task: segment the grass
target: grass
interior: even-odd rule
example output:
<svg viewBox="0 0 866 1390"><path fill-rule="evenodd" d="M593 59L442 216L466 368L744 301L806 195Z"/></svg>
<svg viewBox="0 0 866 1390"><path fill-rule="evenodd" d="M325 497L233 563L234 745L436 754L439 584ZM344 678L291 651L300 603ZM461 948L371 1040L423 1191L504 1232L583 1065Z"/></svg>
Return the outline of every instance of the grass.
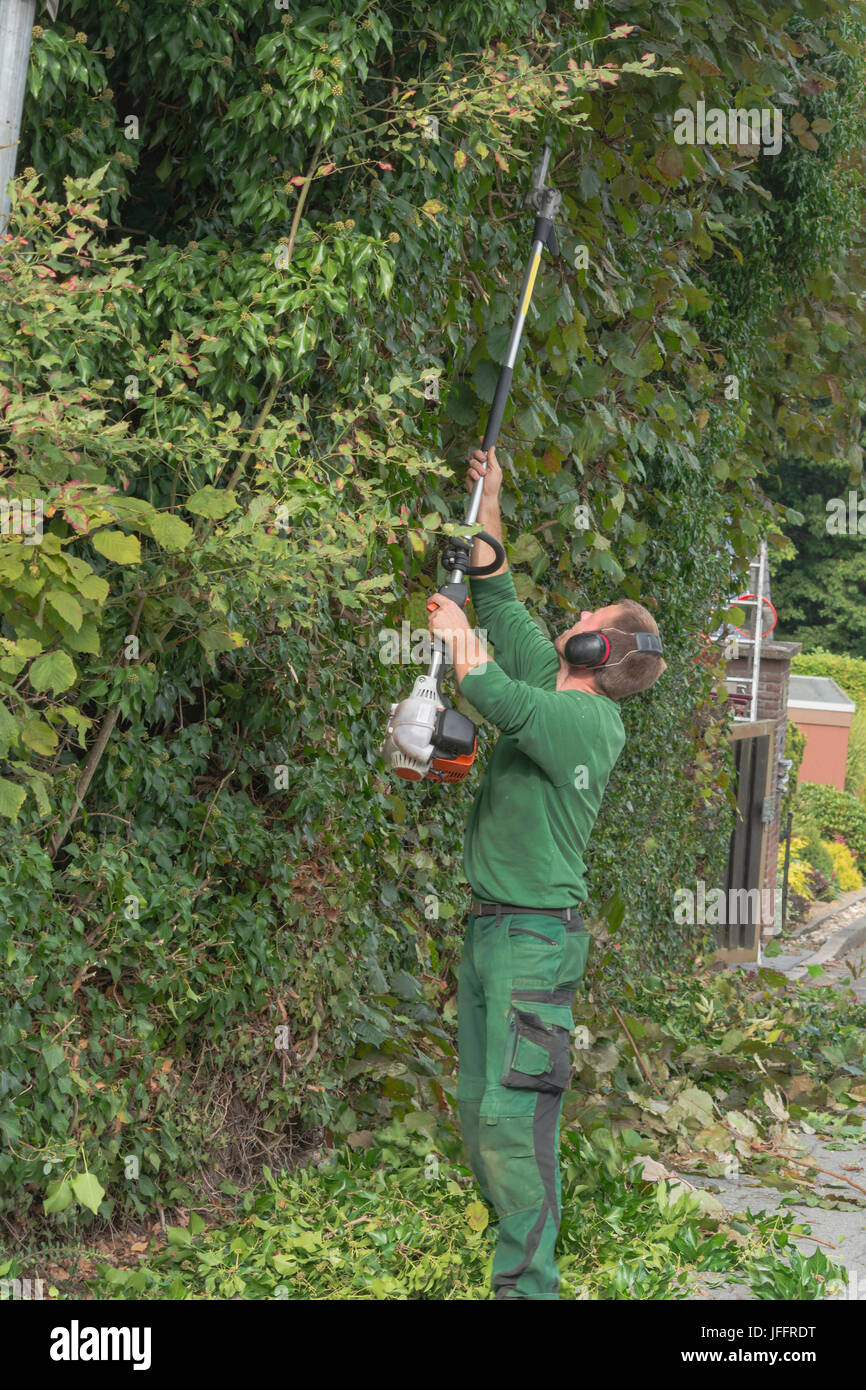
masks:
<svg viewBox="0 0 866 1390"><path fill-rule="evenodd" d="M805 1257L794 1242L809 1231L783 1203L777 1210L732 1217L711 1194L678 1182L658 1158L682 1172L719 1176L731 1160L800 1201L822 1206L802 1169L794 1172L785 1156L801 1122L845 1142L859 1138L858 1106L866 1096L866 1008L845 991L794 983L766 969L752 975L704 970L676 979L649 976L621 984L618 1008L583 995L575 1014L589 1035L565 1109L561 1150L563 1210L558 1254L564 1300L681 1300L719 1279L749 1286L757 1299L823 1298L830 1282L845 1283L845 1273L819 1249ZM274 1300L487 1300L496 1225L461 1160L460 1136L436 1104L360 1134L294 1171L265 1174L251 1191L223 1183L224 1206L177 1210L174 1223L106 1240L67 1213L52 1217L51 1243L34 1233L29 1248L0 1263L0 1278L45 1277L50 1298ZM447 1094L454 1078L442 1078L438 1095Z"/></svg>
<svg viewBox="0 0 866 1390"><path fill-rule="evenodd" d="M269 1172L259 1188L243 1196L239 1216L224 1224L167 1228L167 1242L152 1240L147 1251L124 1268L104 1263L87 1283L91 1297L113 1300L486 1300L496 1227L467 1170L436 1146L455 1147L456 1136L445 1131L436 1136L395 1123L379 1133L370 1149L333 1151L323 1163L276 1177ZM805 1259L791 1242L809 1229L787 1212L762 1213L731 1221L709 1194L689 1191L676 1182L642 1179L643 1159L608 1134L606 1143L570 1130L562 1136L563 1210L559 1257L563 1300L681 1300L712 1276L748 1283L758 1298L821 1298L829 1281L846 1277L821 1251Z"/></svg>

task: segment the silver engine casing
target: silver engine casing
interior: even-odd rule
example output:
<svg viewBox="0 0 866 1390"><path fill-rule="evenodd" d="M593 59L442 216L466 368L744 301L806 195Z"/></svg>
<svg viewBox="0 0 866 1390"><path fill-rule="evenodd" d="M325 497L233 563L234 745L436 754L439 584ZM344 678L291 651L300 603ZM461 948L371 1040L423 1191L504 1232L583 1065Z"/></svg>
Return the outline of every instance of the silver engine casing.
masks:
<svg viewBox="0 0 866 1390"><path fill-rule="evenodd" d="M433 737L437 716L443 707L436 680L428 675L422 675L417 678L410 696L390 707L385 739L381 748L381 754L387 765L393 768L413 769L421 777L429 770L434 754Z"/></svg>

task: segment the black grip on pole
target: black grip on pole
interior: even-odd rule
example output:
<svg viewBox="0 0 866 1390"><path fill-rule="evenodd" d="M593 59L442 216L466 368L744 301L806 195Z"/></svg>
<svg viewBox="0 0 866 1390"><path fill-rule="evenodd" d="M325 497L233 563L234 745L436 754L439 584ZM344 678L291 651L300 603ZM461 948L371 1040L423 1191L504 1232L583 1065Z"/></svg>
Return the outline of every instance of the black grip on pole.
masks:
<svg viewBox="0 0 866 1390"><path fill-rule="evenodd" d="M505 551L501 542L495 537L485 531L479 531L470 539L450 539L442 555L442 562L445 569L451 571L459 570L464 575L473 576L483 576L491 573L505 561ZM494 550L495 559L486 565L474 567L470 565L471 543L476 539L482 540ZM443 588L438 591L447 594L447 589Z"/></svg>
<svg viewBox="0 0 866 1390"><path fill-rule="evenodd" d="M495 559L486 565L480 566L469 566L465 571L465 575L478 577L491 574L502 565L506 558L504 546L497 538L484 531L475 534L473 540L482 540L495 551Z"/></svg>
<svg viewBox="0 0 866 1390"><path fill-rule="evenodd" d="M461 583L446 583L437 589L435 595L430 598L427 603L427 610L433 612L439 605L435 602L436 596L445 597L456 603L460 607L465 607L469 598L467 587Z"/></svg>
<svg viewBox="0 0 866 1390"><path fill-rule="evenodd" d="M533 241L538 241L547 246L549 251L554 257L558 256L558 244L556 238L553 218L539 214L536 218L533 233Z"/></svg>
<svg viewBox="0 0 866 1390"><path fill-rule="evenodd" d="M505 409L513 378L513 369L504 365L500 371L488 421L481 448L485 452L496 445L501 427Z"/></svg>

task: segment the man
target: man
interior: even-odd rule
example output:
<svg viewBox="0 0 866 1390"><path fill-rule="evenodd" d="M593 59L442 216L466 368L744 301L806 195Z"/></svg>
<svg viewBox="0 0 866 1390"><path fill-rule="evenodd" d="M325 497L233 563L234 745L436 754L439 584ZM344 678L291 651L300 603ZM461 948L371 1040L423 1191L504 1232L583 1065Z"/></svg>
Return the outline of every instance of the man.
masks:
<svg viewBox="0 0 866 1390"><path fill-rule="evenodd" d="M500 1217L492 1280L496 1298L558 1300L560 1279L553 1254L560 1223L561 1187L557 1148L563 1097L569 1081L573 998L584 972L590 941L579 907L586 898L584 853L612 769L626 741L617 701L652 684L666 667L660 654L634 651L633 632L659 632L650 612L626 599L582 616L551 644L518 599L506 561L491 575L469 581L476 614L495 648L493 661L457 603L441 598L428 624L452 657L461 693L501 732L472 806L464 851L464 869L474 895L458 980L458 1103L465 1146L482 1193ZM501 541L500 494L502 474L493 449L471 456L466 488L485 478L479 523ZM596 670L568 665L563 652L571 636L604 628L612 646L608 665ZM485 542L475 541L472 565L489 564L494 553Z"/></svg>

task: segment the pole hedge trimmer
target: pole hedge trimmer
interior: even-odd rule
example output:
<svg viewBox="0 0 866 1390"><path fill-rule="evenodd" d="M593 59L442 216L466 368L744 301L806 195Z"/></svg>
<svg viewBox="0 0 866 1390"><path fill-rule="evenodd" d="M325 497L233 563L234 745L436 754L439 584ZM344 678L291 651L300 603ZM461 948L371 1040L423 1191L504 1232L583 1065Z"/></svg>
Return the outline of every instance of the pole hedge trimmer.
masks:
<svg viewBox="0 0 866 1390"><path fill-rule="evenodd" d="M427 778L442 782L462 781L473 764L477 745L477 730L470 719L452 707L442 693L441 680L446 658L441 642L435 639L429 670L416 680L411 696L391 706L381 756L395 775L411 782ZM557 257L558 248L553 220L561 202L561 194L546 183L552 148L547 142L525 203L536 210L531 252L505 359L500 371L481 448L485 452L496 445L510 391L516 359L544 247ZM436 592L465 608L470 594L463 577L488 575L498 569L506 557L501 541L481 530L473 535L449 540L441 559L451 578ZM473 539L482 539L494 552L495 557L488 565L472 566L470 560ZM473 489L465 520L468 528L475 524L482 500L484 481L481 477ZM426 604L430 612L437 608L436 594Z"/></svg>

